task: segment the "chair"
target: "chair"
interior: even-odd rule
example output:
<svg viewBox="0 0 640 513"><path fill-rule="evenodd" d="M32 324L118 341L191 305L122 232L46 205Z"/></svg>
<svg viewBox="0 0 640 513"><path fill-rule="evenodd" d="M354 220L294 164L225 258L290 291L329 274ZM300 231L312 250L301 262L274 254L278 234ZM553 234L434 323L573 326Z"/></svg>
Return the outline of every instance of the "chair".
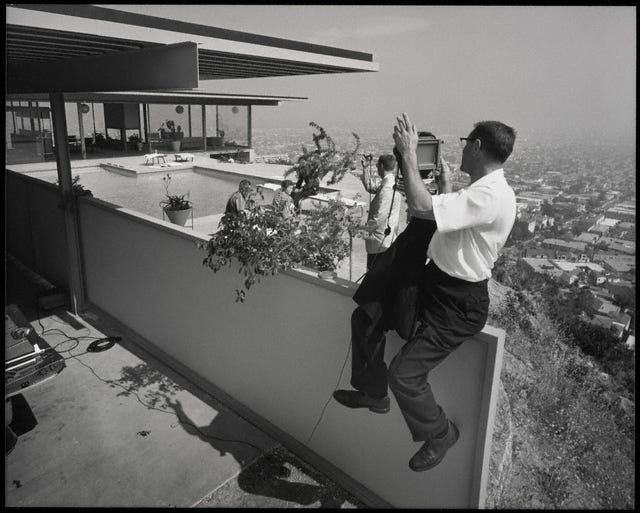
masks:
<svg viewBox="0 0 640 513"><path fill-rule="evenodd" d="M81 149L81 143L75 135L69 135L71 136L67 136L67 140L69 148L69 151L80 151Z"/></svg>
<svg viewBox="0 0 640 513"><path fill-rule="evenodd" d="M151 133L147 133L147 140L149 143L149 149L152 150L153 148L153 143L160 143L161 139L160 138L160 134L157 132L149 132Z"/></svg>

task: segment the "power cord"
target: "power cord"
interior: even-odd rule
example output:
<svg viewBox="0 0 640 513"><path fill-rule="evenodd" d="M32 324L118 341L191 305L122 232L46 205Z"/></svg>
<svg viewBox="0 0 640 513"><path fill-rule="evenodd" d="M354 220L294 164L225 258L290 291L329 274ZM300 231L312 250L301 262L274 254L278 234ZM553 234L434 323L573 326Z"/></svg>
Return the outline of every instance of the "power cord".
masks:
<svg viewBox="0 0 640 513"><path fill-rule="evenodd" d="M304 445L307 448L320 423L324 415L325 411L333 396L333 392L337 390L343 375L346 365L348 361L351 350L351 341L348 347L347 355L345 359L337 381L333 391L327 400L307 440Z"/></svg>
<svg viewBox="0 0 640 513"><path fill-rule="evenodd" d="M114 385L135 396L136 400L141 404L151 410L155 410L176 417L181 424L190 426L194 429L204 438L212 440L224 442L245 444L257 450L262 454L267 454L263 449L249 442L241 440L227 439L212 436L205 433L194 424L181 418L177 413L170 412L145 403L135 391L124 386L118 382L105 379L98 375L92 367L77 357L89 353L102 352L114 346L114 344L123 338L118 336L100 337L82 336L76 337L66 334L63 330L57 328L53 328L46 330L43 329L43 333L59 332L67 339L48 349L54 350L61 345L74 340L76 343L72 348L59 352L67 353L78 347L81 339L95 339L88 347L87 351L79 354L72 354L62 359L66 360L74 359L79 363L88 369L99 380L108 385ZM44 328L41 323L38 317L39 324Z"/></svg>
<svg viewBox="0 0 640 513"><path fill-rule="evenodd" d="M332 392L326 402L305 444L304 444L306 448L308 446L320 423L330 402L333 398L333 394L338 388L343 376L345 368L350 356L352 341L349 342L347 354L344 361L336 384ZM399 180L399 166L396 171L391 202L387 216L386 228L384 232L385 237L379 242L378 250L381 248L385 238L391 234L390 218L392 213ZM378 251L373 258L372 267L381 253ZM369 185L371 182L371 159L369 162ZM364 274L356 280L356 283L362 279L369 271L368 267ZM370 192L369 208L371 208L371 194Z"/></svg>
<svg viewBox="0 0 640 513"><path fill-rule="evenodd" d="M170 412L145 403L135 391L124 386L117 382L105 379L98 375L92 367L81 360L79 356L90 353L102 352L113 347L115 343L123 339L119 336L97 337L87 335L75 336L71 336L59 328L52 328L46 329L41 321L41 311L37 299L34 304L36 304L37 322L41 329L40 336L56 332L67 338L52 347L45 348L45 350L57 350L60 346L69 342L74 341L75 345L68 349L57 351L60 353L69 353L78 347L81 340L93 340L84 352L63 357L63 361L73 359L88 369L99 380L108 385L114 385L135 396L136 400L142 405L151 410L155 410L175 417L180 424L187 425L195 429L203 439L213 440L223 442L243 444L253 448L263 455L268 454L265 450L249 442L242 440L227 439L206 434L194 424L182 418L176 413ZM90 329L85 326L83 327L90 332Z"/></svg>

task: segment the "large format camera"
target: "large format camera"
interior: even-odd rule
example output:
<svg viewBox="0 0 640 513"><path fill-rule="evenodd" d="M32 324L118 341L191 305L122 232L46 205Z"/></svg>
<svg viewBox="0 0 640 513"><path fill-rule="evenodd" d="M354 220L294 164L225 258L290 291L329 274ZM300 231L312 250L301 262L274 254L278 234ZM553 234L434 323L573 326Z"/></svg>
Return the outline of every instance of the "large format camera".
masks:
<svg viewBox="0 0 640 513"><path fill-rule="evenodd" d="M416 152L417 156L417 163L418 171L423 182L429 189L433 188L434 177L433 174L434 170L440 170L440 146L443 142L430 132L424 131L418 132L418 143ZM398 186L398 190L404 193L402 159L396 147L394 145L393 152L397 160L399 173Z"/></svg>

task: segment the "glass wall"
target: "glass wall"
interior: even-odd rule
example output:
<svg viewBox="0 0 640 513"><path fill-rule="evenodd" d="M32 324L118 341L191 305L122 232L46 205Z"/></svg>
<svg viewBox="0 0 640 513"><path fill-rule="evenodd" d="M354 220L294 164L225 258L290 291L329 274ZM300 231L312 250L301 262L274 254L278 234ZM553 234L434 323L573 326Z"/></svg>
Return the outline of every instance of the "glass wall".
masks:
<svg viewBox="0 0 640 513"><path fill-rule="evenodd" d="M6 101L5 128L5 163L18 163L43 162L54 157L53 148L51 113L48 102L24 101Z"/></svg>
<svg viewBox="0 0 640 513"><path fill-rule="evenodd" d="M82 153L82 139L83 135L87 157L91 158L93 153L103 153L107 151L141 151L149 149L148 142L150 137L152 150L203 150L202 106L185 104L148 104L148 126L145 127L143 104L121 104L122 115L109 112L110 126L106 128L105 103L80 102L80 114L77 102L66 102L65 109L70 154L72 158L79 158ZM7 163L55 161L55 141L53 136L51 110L48 102L6 101L5 143ZM249 146L248 106L226 106L206 105L206 123L207 151L226 151ZM120 109L116 104L111 106L115 110ZM80 120L83 128L81 135ZM122 122L114 121L122 118Z"/></svg>
<svg viewBox="0 0 640 513"><path fill-rule="evenodd" d="M225 146L235 146L248 147L248 106L217 106L218 118L218 128L224 135Z"/></svg>

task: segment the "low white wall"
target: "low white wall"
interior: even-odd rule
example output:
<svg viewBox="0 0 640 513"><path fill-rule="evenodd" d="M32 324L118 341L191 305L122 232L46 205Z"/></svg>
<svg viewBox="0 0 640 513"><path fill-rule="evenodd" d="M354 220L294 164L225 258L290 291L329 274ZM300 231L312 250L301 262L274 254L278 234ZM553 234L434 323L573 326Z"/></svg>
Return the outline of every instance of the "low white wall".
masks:
<svg viewBox="0 0 640 513"><path fill-rule="evenodd" d="M349 347L353 284L340 286L323 282L310 273L294 272L266 278L249 290L246 303L236 303L234 289L240 285L242 277L235 267L214 273L201 264L207 253L197 248L196 241L206 241L189 230L123 209L115 210L98 200L82 198L79 205L87 300L125 325L178 362L302 444L306 442L326 402L335 387ZM498 392L497 381L501 360L503 332L487 327L481 336L467 342L432 373L432 385L440 403L460 428L461 439L449 452L443 463L431 471L416 474L407 467L408 460L421 444L413 442L395 401L388 415L347 409L331 401L308 448L394 507L459 508L483 506L493 411ZM402 342L395 334L388 337L387 359L397 352ZM340 386L348 387L351 367L348 361Z"/></svg>

